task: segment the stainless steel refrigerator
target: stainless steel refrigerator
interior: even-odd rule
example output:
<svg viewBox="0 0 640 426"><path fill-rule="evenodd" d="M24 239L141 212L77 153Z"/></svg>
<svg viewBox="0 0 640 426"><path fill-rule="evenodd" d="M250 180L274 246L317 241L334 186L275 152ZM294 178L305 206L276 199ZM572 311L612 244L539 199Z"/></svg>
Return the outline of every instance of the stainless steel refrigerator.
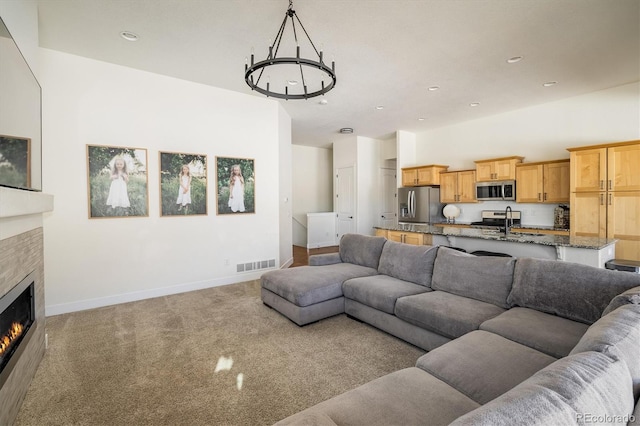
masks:
<svg viewBox="0 0 640 426"><path fill-rule="evenodd" d="M444 217L442 212L443 206L440 202L440 187L404 187L398 189L398 221L401 225L402 223L421 224L427 224L444 221Z"/></svg>

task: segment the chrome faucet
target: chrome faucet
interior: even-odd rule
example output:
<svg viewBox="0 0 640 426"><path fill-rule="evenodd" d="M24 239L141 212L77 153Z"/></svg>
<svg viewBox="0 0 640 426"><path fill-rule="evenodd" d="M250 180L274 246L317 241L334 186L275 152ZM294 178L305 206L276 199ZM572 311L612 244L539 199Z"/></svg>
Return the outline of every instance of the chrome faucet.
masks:
<svg viewBox="0 0 640 426"><path fill-rule="evenodd" d="M509 235L510 229L513 225L513 217L512 208L509 206L507 206L505 212L505 235Z"/></svg>

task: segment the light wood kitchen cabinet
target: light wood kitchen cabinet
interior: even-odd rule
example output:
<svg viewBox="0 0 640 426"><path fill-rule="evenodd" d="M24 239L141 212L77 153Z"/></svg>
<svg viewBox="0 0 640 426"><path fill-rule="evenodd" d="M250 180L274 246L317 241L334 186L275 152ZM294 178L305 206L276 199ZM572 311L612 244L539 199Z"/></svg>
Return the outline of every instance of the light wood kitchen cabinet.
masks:
<svg viewBox="0 0 640 426"><path fill-rule="evenodd" d="M523 203L568 203L570 200L570 160L558 160L556 161L530 163L521 163L516 165L516 202Z"/></svg>
<svg viewBox="0 0 640 426"><path fill-rule="evenodd" d="M402 187L413 186L417 186L440 185L440 173L444 171L448 170L448 166L442 165L427 165L423 166L406 168L402 169Z"/></svg>
<svg viewBox="0 0 640 426"><path fill-rule="evenodd" d="M380 229L376 228L375 231L375 236L379 236L387 238L388 231L384 229Z"/></svg>
<svg viewBox="0 0 640 426"><path fill-rule="evenodd" d="M478 182L482 182L500 180L511 180L516 179L515 166L516 164L521 163L524 157L516 156L512 156L510 157L498 158L494 159L480 160L475 161L476 165L476 178Z"/></svg>
<svg viewBox="0 0 640 426"><path fill-rule="evenodd" d="M598 149L590 149L571 152L570 157L571 165L570 192L590 192L605 191L607 150L606 148L600 148Z"/></svg>
<svg viewBox="0 0 640 426"><path fill-rule="evenodd" d="M571 162L571 204L570 217L571 235L618 239L616 246L616 259L640 260L640 140L621 143L586 147L570 148Z"/></svg>
<svg viewBox="0 0 640 426"><path fill-rule="evenodd" d="M456 202L463 203L468 203L477 202L475 195L476 171L474 170L462 170L464 171L444 172L440 174L440 199L441 203L452 203Z"/></svg>
<svg viewBox="0 0 640 426"><path fill-rule="evenodd" d="M575 193L571 193L570 228L571 235L580 236L606 238L607 214L607 209L605 201L606 194L603 192L587 192Z"/></svg>
<svg viewBox="0 0 640 426"><path fill-rule="evenodd" d="M616 246L616 258L632 260L640 260L640 191L612 191L607 194L607 238L614 238L619 240Z"/></svg>
<svg viewBox="0 0 640 426"><path fill-rule="evenodd" d="M392 241L414 245L432 245L432 235L428 234L418 233L414 232L398 231L393 231L389 230L387 233L387 238Z"/></svg>
<svg viewBox="0 0 640 426"><path fill-rule="evenodd" d="M571 192L612 191L635 191L640 190L640 172L638 168L640 161L640 143L633 141L631 143L618 146L587 149L574 148L570 149L571 153Z"/></svg>

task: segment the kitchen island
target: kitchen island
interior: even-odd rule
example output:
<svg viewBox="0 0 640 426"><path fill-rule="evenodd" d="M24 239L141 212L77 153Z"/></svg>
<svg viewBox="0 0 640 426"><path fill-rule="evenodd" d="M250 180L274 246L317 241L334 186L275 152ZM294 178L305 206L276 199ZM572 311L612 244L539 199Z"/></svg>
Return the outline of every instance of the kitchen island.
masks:
<svg viewBox="0 0 640 426"><path fill-rule="evenodd" d="M567 261L603 268L605 263L615 257L615 239L584 237L560 235L539 234L510 232L506 234L495 230L455 226L446 226L438 225L399 225L395 227L376 227L377 234L402 232L408 234L431 236L422 240L433 245L441 245L463 249L468 252L483 251L502 253L517 257L529 257Z"/></svg>

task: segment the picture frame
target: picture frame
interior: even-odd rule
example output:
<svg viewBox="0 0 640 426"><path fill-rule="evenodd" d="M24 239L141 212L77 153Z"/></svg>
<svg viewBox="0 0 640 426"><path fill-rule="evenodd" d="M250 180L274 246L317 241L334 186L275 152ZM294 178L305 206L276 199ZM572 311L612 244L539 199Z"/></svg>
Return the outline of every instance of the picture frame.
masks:
<svg viewBox="0 0 640 426"><path fill-rule="evenodd" d="M245 158L222 157L216 156L216 201L217 215L240 214L251 214L255 213L255 159ZM232 179L232 170L234 173Z"/></svg>
<svg viewBox="0 0 640 426"><path fill-rule="evenodd" d="M96 145L87 145L87 154L88 204L89 218L149 217L147 162L147 150L143 148Z"/></svg>
<svg viewBox="0 0 640 426"><path fill-rule="evenodd" d="M160 168L159 172L160 186L160 216L207 215L207 155L199 154L164 152L159 152L159 160Z"/></svg>
<svg viewBox="0 0 640 426"><path fill-rule="evenodd" d="M0 135L0 185L3 185L18 188L31 188L31 139L24 137Z"/></svg>

